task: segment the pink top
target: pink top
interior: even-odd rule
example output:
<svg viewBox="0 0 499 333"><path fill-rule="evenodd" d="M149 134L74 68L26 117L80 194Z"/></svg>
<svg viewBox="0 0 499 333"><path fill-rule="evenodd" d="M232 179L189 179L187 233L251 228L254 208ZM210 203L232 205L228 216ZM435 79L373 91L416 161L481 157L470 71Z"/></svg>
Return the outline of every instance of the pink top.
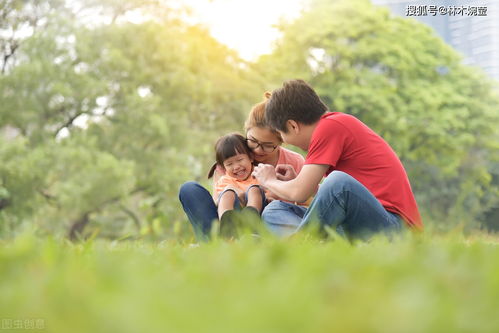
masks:
<svg viewBox="0 0 499 333"><path fill-rule="evenodd" d="M281 146L280 151L279 158L277 164L288 164L292 166L296 172L297 175L301 170L304 164L304 160L303 156L298 153L292 151L282 147Z"/></svg>
<svg viewBox="0 0 499 333"><path fill-rule="evenodd" d="M301 170L304 164L304 158L300 154L279 146L279 158L276 164L287 164L292 166L298 175ZM216 171L220 176L225 175L225 171L222 166L217 166ZM216 192L215 183L213 192ZM278 201L283 199L277 198Z"/></svg>

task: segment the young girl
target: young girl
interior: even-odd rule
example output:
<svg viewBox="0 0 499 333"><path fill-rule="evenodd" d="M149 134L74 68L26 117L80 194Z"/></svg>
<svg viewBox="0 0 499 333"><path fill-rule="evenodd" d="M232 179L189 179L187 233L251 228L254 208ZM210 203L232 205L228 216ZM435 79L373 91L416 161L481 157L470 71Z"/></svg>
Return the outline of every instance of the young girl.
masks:
<svg viewBox="0 0 499 333"><path fill-rule="evenodd" d="M253 153L249 148L244 137L236 132L222 137L215 144L216 162L211 169L208 175L208 179L212 177L217 167L222 167L226 174L222 176L216 181L213 197L217 205L218 211L218 215L223 224L225 219L224 216L229 216L231 211L242 206L246 206L245 210L250 210L260 215L265 203L265 195L258 182L252 175L253 169Z"/></svg>

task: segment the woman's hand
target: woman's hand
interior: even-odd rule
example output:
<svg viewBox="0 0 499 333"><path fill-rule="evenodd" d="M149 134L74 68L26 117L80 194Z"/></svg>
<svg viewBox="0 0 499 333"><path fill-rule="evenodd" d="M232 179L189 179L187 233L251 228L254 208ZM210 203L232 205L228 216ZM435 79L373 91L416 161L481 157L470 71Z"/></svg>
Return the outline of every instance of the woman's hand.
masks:
<svg viewBox="0 0 499 333"><path fill-rule="evenodd" d="M292 166L288 164L277 164L275 168L276 176L278 180L287 181L294 179L297 175L296 172Z"/></svg>
<svg viewBox="0 0 499 333"><path fill-rule="evenodd" d="M277 179L275 170L274 166L268 164L264 164L260 163L255 167L253 172L252 175L258 180L261 185L265 187L267 183L273 180Z"/></svg>

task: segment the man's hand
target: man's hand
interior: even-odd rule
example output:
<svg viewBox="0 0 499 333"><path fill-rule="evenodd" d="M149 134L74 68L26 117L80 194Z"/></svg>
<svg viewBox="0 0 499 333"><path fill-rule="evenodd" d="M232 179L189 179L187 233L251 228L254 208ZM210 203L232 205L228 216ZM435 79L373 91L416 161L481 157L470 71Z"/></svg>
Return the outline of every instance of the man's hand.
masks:
<svg viewBox="0 0 499 333"><path fill-rule="evenodd" d="M278 180L287 181L291 180L296 178L296 172L292 166L288 164L278 164L275 168L276 176Z"/></svg>
<svg viewBox="0 0 499 333"><path fill-rule="evenodd" d="M254 170L252 174L259 182L262 186L267 186L265 185L269 182L277 179L275 169L272 165L259 163L254 169Z"/></svg>

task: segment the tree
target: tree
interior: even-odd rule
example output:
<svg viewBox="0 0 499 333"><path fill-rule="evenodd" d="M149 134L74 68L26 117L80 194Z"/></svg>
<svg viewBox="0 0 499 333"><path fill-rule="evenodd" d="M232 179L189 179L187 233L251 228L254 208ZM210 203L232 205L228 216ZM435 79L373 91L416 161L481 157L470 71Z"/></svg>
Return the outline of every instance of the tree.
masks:
<svg viewBox="0 0 499 333"><path fill-rule="evenodd" d="M15 133L1 143L7 151L21 151L14 161L12 153L0 155L10 161L1 168L0 199L3 205L1 219L10 225L35 224L42 230L52 233L68 232L72 238L85 233L100 232L103 236L116 237L169 233L175 223L184 219L177 197L178 188L184 180L203 177L212 159L212 144L219 135L240 127L251 104L259 99L263 90L235 53L216 41L201 27L188 25L171 15L154 15L155 12L169 12L165 6L153 1L110 2L80 2L84 7L64 7L69 13L59 16L51 11L46 25L25 39L18 50L16 63L1 78L0 131ZM125 16L131 10L143 10L143 22L131 24ZM90 23L81 15L103 15L102 24ZM23 166L24 174L15 177L15 165ZM26 180L20 189L20 180L27 174L33 176ZM22 209L23 205L29 205L32 209ZM28 7L36 3L23 2Z"/></svg>

